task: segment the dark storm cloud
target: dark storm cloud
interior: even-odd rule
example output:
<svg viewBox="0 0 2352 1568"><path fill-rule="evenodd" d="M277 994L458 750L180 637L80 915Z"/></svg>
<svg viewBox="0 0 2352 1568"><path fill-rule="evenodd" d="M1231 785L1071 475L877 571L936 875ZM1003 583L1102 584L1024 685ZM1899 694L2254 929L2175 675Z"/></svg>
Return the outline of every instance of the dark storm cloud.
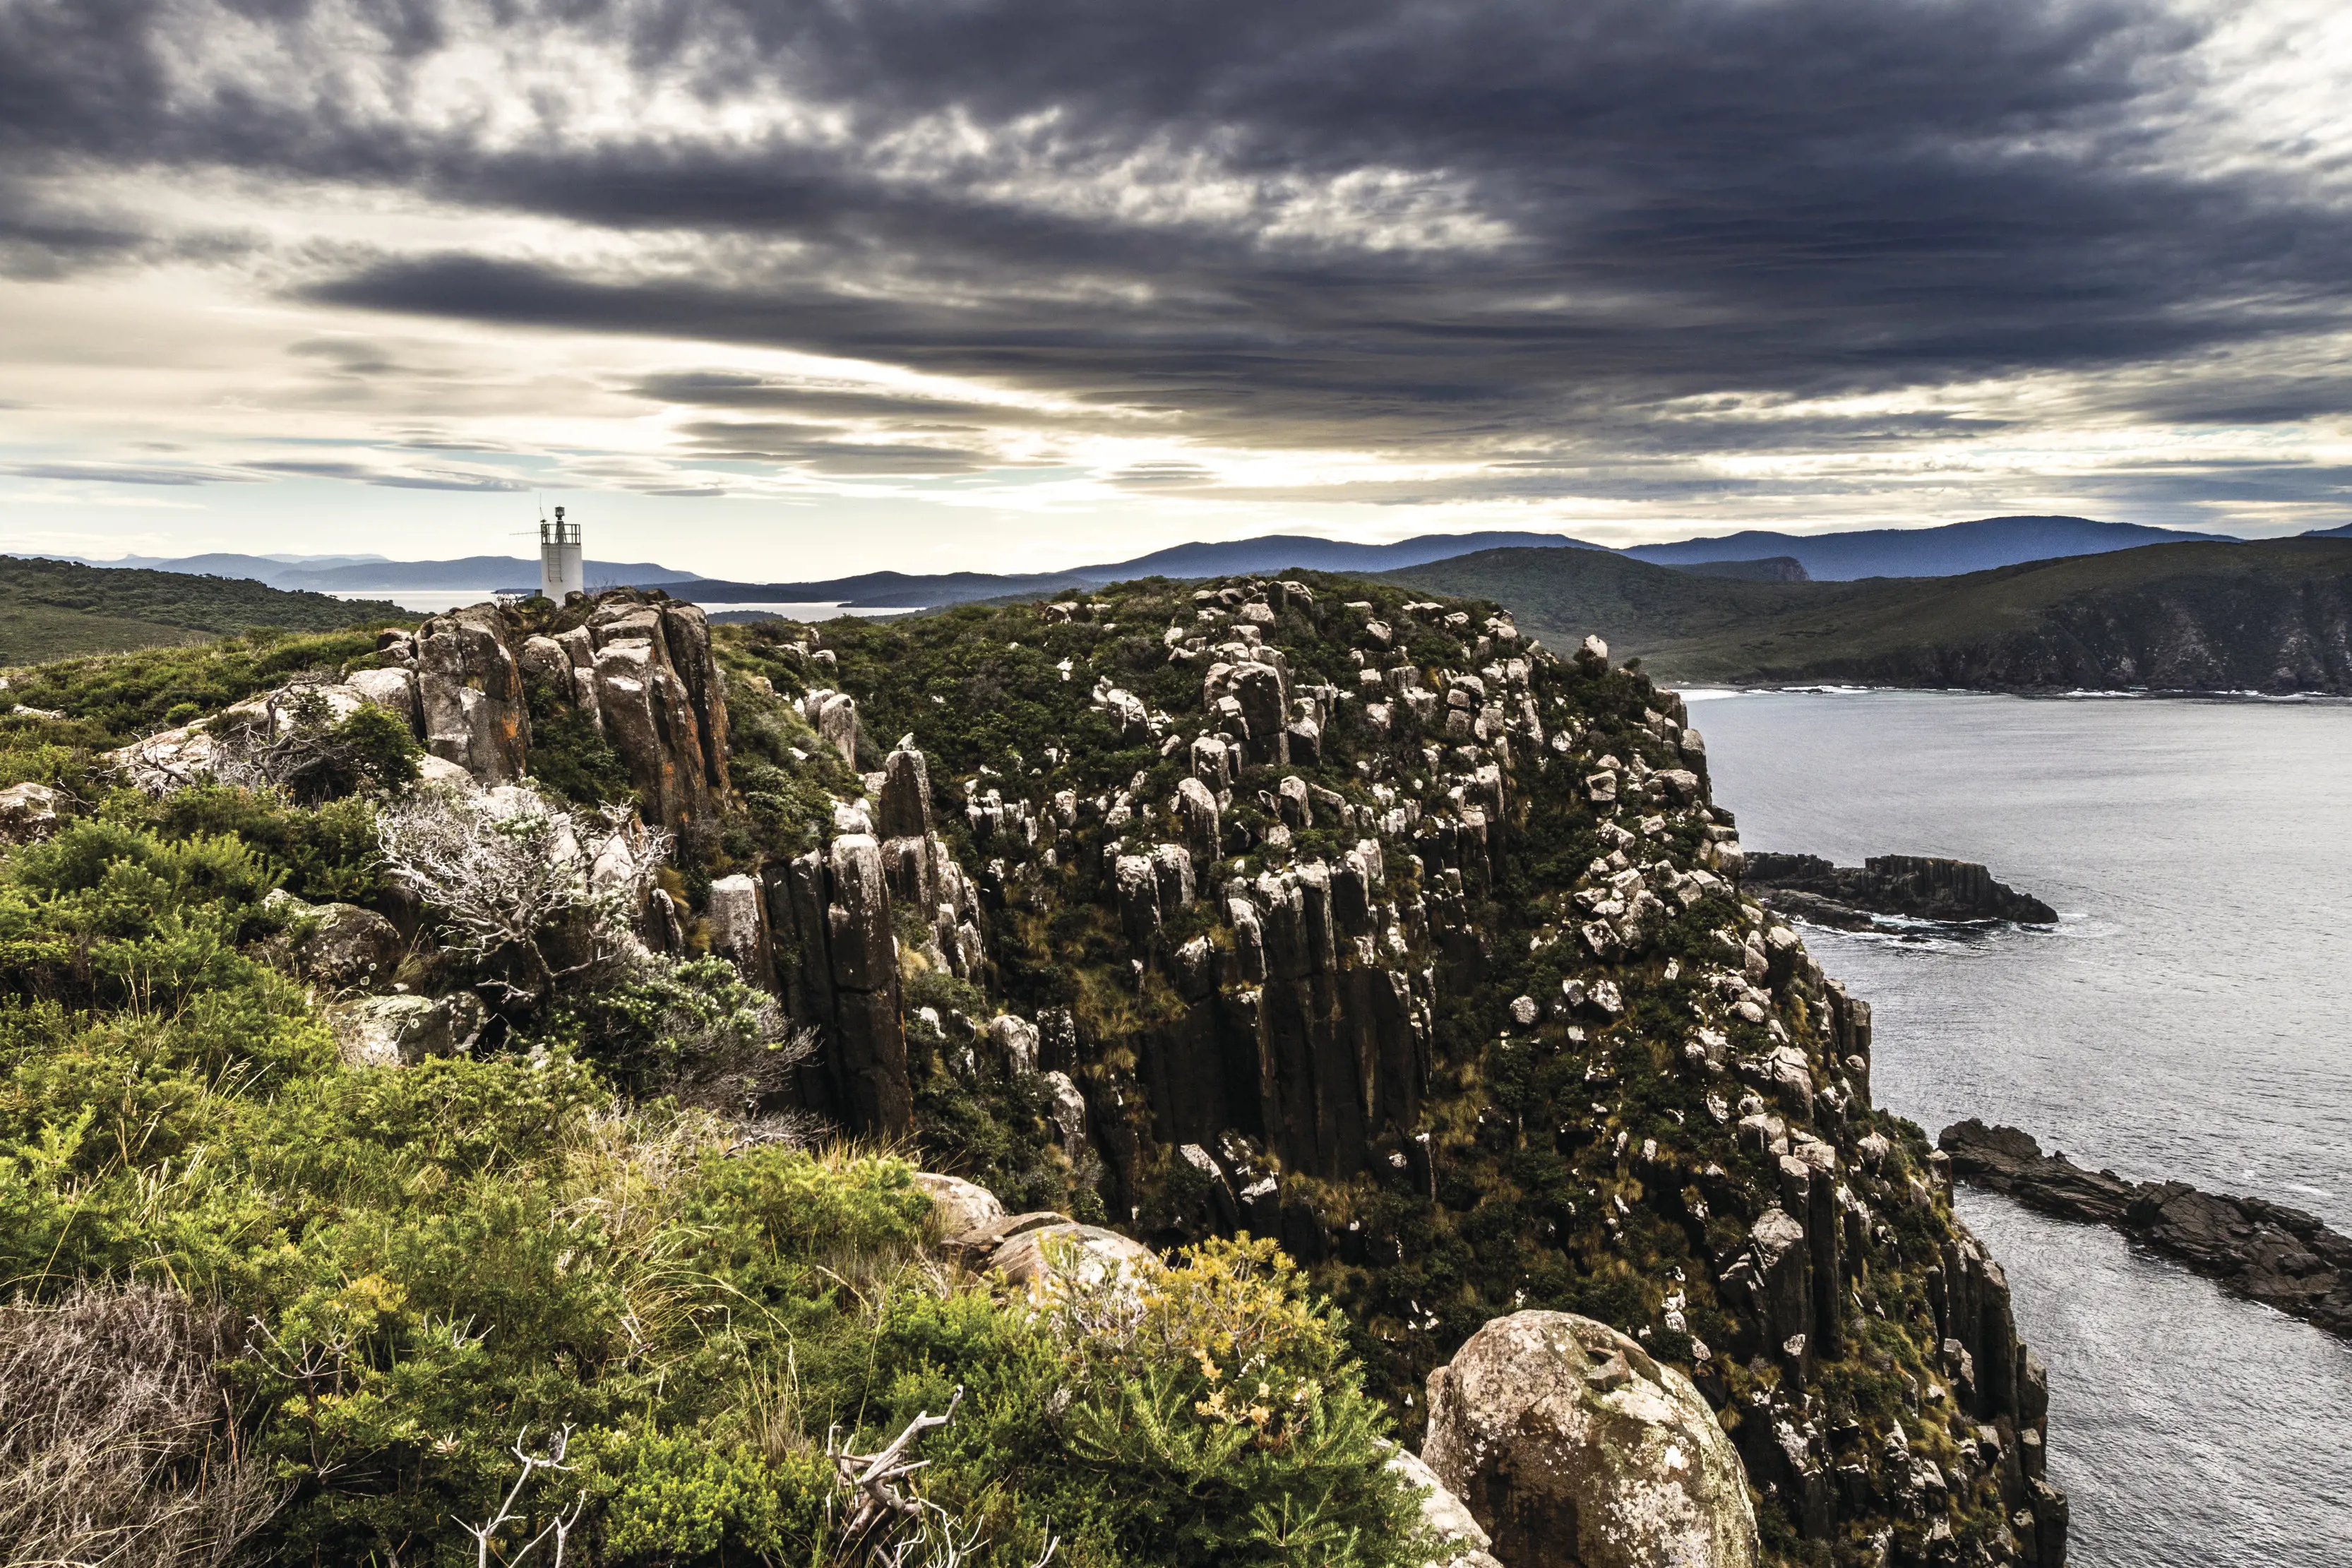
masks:
<svg viewBox="0 0 2352 1568"><path fill-rule="evenodd" d="M552 215L646 238L640 260L578 266L487 253L383 254L310 278L310 298L385 311L790 349L999 381L1224 443L1448 450L1517 464L1497 484L1538 492L1592 455L1880 447L1999 429L1924 417L1717 419L1686 400L1805 398L2031 372L2129 370L2338 329L2347 320L2352 214L2259 162L2188 169L2151 127L2200 91L2198 26L2151 4L1807 0L1348 0L811 5L759 0L501 0L504 36L523 50L541 33L610 42L637 77L664 78L717 111L785 96L842 117L834 141L665 129L590 136L480 137L468 119L283 93L269 80L172 90L170 10L152 0L0 0L0 150L16 169L216 167L403 189L456 207ZM678 376L638 382L639 397L772 420L1052 426L1059 414L809 390L753 378ZM772 432L721 418L688 427L705 452L858 472L955 472L971 452ZM2346 409L2348 379L2326 367L2273 379L2249 370L2217 398L2174 387L2151 393L2148 416L2284 421ZM458 0L352 0L374 30L373 68L396 106L432 52L494 13ZM301 0L238 0L235 12L298 37L322 8ZM893 135L950 116L976 134L894 149ZM1238 198L1232 211L1187 208L1185 168Z"/></svg>

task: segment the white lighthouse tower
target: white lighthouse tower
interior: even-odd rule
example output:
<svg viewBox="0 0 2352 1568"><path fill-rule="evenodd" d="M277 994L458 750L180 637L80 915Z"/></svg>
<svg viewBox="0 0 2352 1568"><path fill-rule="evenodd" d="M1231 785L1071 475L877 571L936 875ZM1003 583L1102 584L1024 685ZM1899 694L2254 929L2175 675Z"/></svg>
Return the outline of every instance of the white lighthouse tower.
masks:
<svg viewBox="0 0 2352 1568"><path fill-rule="evenodd" d="M541 520L541 593L561 605L568 594L584 591L583 552L580 525L564 521L565 508L560 506L554 508L553 521Z"/></svg>

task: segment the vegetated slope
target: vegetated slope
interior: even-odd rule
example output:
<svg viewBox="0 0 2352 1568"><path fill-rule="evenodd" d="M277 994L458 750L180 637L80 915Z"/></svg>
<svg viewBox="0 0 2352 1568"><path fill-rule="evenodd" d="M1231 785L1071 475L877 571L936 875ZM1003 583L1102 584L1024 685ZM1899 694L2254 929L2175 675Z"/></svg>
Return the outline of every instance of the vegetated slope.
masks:
<svg viewBox="0 0 2352 1568"><path fill-rule="evenodd" d="M1950 576L2035 560L2128 549L2151 544L2211 539L2222 537L2062 516L2021 516L1981 519L1931 528L1865 529L1806 536L1753 529L1725 536L1632 547L1623 553L1664 565L1785 555L1799 559L1816 580L1848 580L1860 578Z"/></svg>
<svg viewBox="0 0 2352 1568"><path fill-rule="evenodd" d="M1595 631L1669 679L1749 684L1832 682L2018 690L2130 689L2352 693L2352 541L2302 539L2167 545L2011 567L1955 578L1802 584L1702 583L1622 561L1607 570L1546 552L1502 552L1417 569L1405 576L1440 591L1486 592L1519 610L1532 628L1557 641Z"/></svg>
<svg viewBox="0 0 2352 1568"><path fill-rule="evenodd" d="M1802 562L1793 557L1780 556L1754 559L1732 559L1672 563L1674 570L1696 576L1761 581L1806 581L1811 580Z"/></svg>
<svg viewBox="0 0 2352 1568"><path fill-rule="evenodd" d="M852 608L939 608L971 602L1005 602L1091 586L1150 578L1198 579L1234 573L1303 570L1371 572L1500 547L1601 549L1563 536L1536 533L1491 531L1462 535L1428 535L1381 546L1288 535L1181 545L1123 561L1034 574L873 572L826 580L766 583L702 579L664 585L677 596L718 607L751 601L798 603L839 602Z"/></svg>
<svg viewBox="0 0 2352 1568"><path fill-rule="evenodd" d="M1394 579L1435 591L1488 598L1509 608L1524 629L1555 647L1570 647L1589 632L1599 632L1618 657L1638 657L1655 673L1676 674L1679 667L1661 658L1667 648L1768 623L1785 613L1843 599L1858 591L1849 585L1763 580L1702 574L1598 552L1507 549L1465 556L1387 574Z"/></svg>
<svg viewBox="0 0 2352 1568"><path fill-rule="evenodd" d="M322 631L383 618L404 622L410 612L387 602L346 601L320 594L280 591L253 581L131 569L102 569L50 559L0 557L0 665L20 664L75 655L201 641L206 636L263 626L296 631Z"/></svg>

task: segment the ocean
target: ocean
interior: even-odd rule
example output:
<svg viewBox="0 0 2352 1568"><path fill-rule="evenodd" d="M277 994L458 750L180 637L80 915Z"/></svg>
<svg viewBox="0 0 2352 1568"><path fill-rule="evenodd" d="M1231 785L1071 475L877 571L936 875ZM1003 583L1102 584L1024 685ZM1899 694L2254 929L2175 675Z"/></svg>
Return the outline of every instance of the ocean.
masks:
<svg viewBox="0 0 2352 1568"><path fill-rule="evenodd" d="M1935 1133L1966 1115L2019 1126L2085 1166L2287 1202L2352 1231L2352 704L2162 698L2015 698L1941 692L1685 693L1707 743L1716 800L1734 810L1748 848L1818 853L1847 865L1885 852L1972 859L2061 911L2058 926L1903 939L1807 928L1807 943L1826 969L1875 1006L1874 1090L1880 1103ZM2074 1563L2084 1568L2339 1568L2352 1562L2352 1343L2241 1299L2103 1228L2065 1223L1963 1186L1961 1212L2008 1269L2021 1332L2051 1369L2050 1471L2073 1498Z"/></svg>

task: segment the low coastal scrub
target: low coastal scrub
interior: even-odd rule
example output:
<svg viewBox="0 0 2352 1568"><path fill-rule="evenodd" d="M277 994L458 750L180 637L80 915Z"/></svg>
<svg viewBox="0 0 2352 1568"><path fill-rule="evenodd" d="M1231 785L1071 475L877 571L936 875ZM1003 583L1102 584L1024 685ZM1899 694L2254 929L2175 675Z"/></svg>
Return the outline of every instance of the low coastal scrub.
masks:
<svg viewBox="0 0 2352 1568"><path fill-rule="evenodd" d="M291 920L281 885L320 900L383 891L368 795L299 807L281 793L202 786L152 801L125 791L0 864L0 1527L18 1562L688 1564L1411 1563L1412 1508L1383 1469L1385 1417L1364 1392L1339 1325L1270 1245L1210 1244L1128 1297L1038 1298L992 1289L925 1247L927 1200L895 1152L838 1142L814 1146L650 1092L722 1034L761 1050L758 998L719 960L641 958L522 1019L499 1048L383 1071L344 1065L334 1035L339 1003L270 961ZM953 1409L899 1490L909 1510L863 1527L836 1457L878 1453L913 1421Z"/></svg>

